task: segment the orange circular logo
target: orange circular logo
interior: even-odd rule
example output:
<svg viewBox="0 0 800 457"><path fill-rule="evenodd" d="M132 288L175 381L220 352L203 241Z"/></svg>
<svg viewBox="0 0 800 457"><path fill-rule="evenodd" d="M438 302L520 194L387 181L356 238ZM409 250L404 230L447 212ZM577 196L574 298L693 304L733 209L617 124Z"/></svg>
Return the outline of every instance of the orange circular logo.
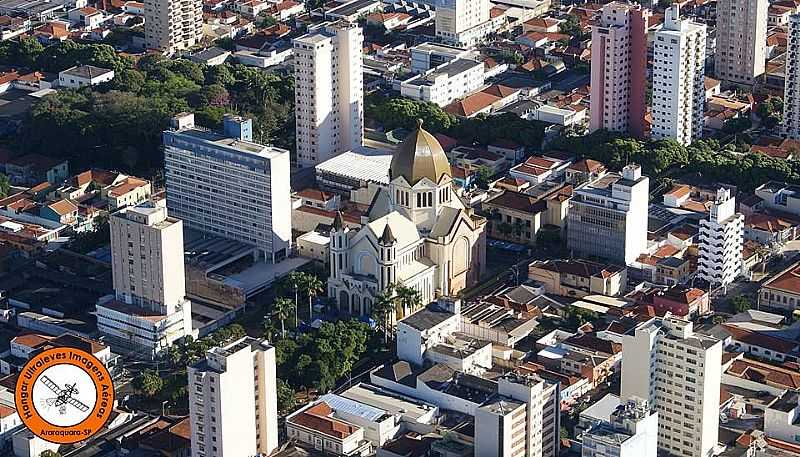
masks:
<svg viewBox="0 0 800 457"><path fill-rule="evenodd" d="M96 434L108 421L114 404L114 388L110 374L102 362L91 354L79 349L68 347L60 347L46 350L36 355L27 362L20 373L17 381L15 393L15 402L18 414L23 423L37 436L47 441L60 444L70 444L84 440Z"/></svg>

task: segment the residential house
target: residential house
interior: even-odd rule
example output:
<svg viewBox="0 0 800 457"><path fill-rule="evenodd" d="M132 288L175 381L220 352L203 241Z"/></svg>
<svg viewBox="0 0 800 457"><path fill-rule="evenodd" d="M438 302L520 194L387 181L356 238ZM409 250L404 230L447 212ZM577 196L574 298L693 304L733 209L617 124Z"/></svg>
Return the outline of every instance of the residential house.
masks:
<svg viewBox="0 0 800 457"><path fill-rule="evenodd" d="M580 298L594 294L609 296L618 296L623 292L627 281L625 267L609 264L603 264L585 260L576 259L572 260L540 260L532 262L528 268L528 279L544 286L546 292L555 295Z"/></svg>
<svg viewBox="0 0 800 457"><path fill-rule="evenodd" d="M10 181L14 185L35 185L44 181L54 184L63 182L68 177L68 162L65 160L52 158L39 154L34 153L15 158L6 163L6 173Z"/></svg>

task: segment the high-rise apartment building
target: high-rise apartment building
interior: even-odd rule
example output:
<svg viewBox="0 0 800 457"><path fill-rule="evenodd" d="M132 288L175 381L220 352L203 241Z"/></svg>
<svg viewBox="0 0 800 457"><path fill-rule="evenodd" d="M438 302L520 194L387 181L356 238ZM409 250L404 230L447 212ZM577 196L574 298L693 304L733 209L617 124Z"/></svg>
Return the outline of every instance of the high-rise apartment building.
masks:
<svg viewBox="0 0 800 457"><path fill-rule="evenodd" d="M327 23L293 41L295 88L296 144L298 165L313 166L347 151L360 149L363 141L363 85L362 62L363 31L358 25L342 21L334 23Z"/></svg>
<svg viewBox="0 0 800 457"><path fill-rule="evenodd" d="M290 160L288 151L255 143L252 139L252 120L225 115L222 134L195 126L193 114L182 114L173 119L171 129L163 133L167 195L167 205L171 215L180 219L190 228L252 245L256 248L258 258L268 262L278 262L288 254L291 235Z"/></svg>
<svg viewBox="0 0 800 457"><path fill-rule="evenodd" d="M185 50L200 43L203 37L203 0L144 0L145 34L145 44L146 48L160 51L167 55L171 55L178 51Z"/></svg>
<svg viewBox="0 0 800 457"><path fill-rule="evenodd" d="M192 333L191 318L191 304L185 297L183 234L182 222L167 215L166 208L145 204L127 208L111 215L110 222L113 285L115 292L115 297L105 297L97 303L97 329L114 345L150 354L156 354L170 345L176 340Z"/></svg>
<svg viewBox="0 0 800 457"><path fill-rule="evenodd" d="M662 319L654 319L635 330L635 335L623 337L621 396L622 401L633 399L647 399L648 403L658 414L658 448L675 456L696 457L710 457L717 443L718 436L720 387L723 343L716 338L694 333L692 322L670 317Z"/></svg>
<svg viewBox="0 0 800 457"><path fill-rule="evenodd" d="M188 382L192 457L239 457L271 454L278 447L278 426L275 348L264 341L249 337L244 337L226 346L209 349L204 359L188 367Z"/></svg>
<svg viewBox="0 0 800 457"><path fill-rule="evenodd" d="M628 133L637 137L643 137L645 132L645 116L646 110L645 95L646 87L647 33L648 23L651 13L639 5L619 2L606 3L603 7L592 30L591 92L590 99L590 131L605 129L610 131Z"/></svg>
<svg viewBox="0 0 800 457"><path fill-rule="evenodd" d="M490 457L512 457L521 456L554 457L558 454L559 405L557 385L547 383L535 376L526 376L512 373L498 379L498 393L503 398L482 406L475 411L475 455Z"/></svg>
<svg viewBox="0 0 800 457"><path fill-rule="evenodd" d="M800 139L800 14L795 14L790 17L788 28L788 44L786 53L785 64L784 110L783 123L784 134L789 138L794 139Z"/></svg>
<svg viewBox="0 0 800 457"><path fill-rule="evenodd" d="M494 30L490 16L491 4L488 0L444 0L436 3L435 29L437 37L447 44L458 46L472 47Z"/></svg>
<svg viewBox="0 0 800 457"><path fill-rule="evenodd" d="M651 136L657 139L671 138L684 145L688 145L694 140L701 137L704 123L704 113L705 91L704 80L705 72L706 26L687 20L680 20L680 8L676 3L667 9L663 26L655 35L653 43L652 123Z"/></svg>
<svg viewBox="0 0 800 457"><path fill-rule="evenodd" d="M697 273L698 278L708 281L711 285L724 287L733 282L741 273L743 260L742 256L744 225L744 216L736 212L735 198L728 189L719 189L710 209L709 217L700 221L699 240L699 257Z"/></svg>
<svg viewBox="0 0 800 457"><path fill-rule="evenodd" d="M614 173L606 175L580 188L575 189L568 213L567 236L567 246L577 256L595 256L615 260L629 264L647 249L647 226L649 194L649 177L642 176L640 166L632 164L625 167L621 174Z"/></svg>
<svg viewBox="0 0 800 457"><path fill-rule="evenodd" d="M752 85L758 77L765 72L767 19L768 13L768 0L719 0L717 4L716 16L717 20L716 31L715 74L718 79L738 84Z"/></svg>
<svg viewBox="0 0 800 457"><path fill-rule="evenodd" d="M622 404L612 413L608 422L603 421L595 425L582 435L582 457L657 457L658 429L658 414L650 410L646 400L640 399L631 399Z"/></svg>

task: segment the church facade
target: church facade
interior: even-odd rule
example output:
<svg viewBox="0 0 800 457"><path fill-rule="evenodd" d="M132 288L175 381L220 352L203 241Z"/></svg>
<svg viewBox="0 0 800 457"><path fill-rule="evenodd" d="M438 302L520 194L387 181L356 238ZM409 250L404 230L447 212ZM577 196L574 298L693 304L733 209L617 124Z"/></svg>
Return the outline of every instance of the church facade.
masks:
<svg viewBox="0 0 800 457"><path fill-rule="evenodd" d="M336 300L339 310L355 315L368 315L376 296L393 284L414 288L419 292L424 305L441 295L453 295L477 282L485 270L485 220L466 207L454 191L450 165L442 147L433 136L422 128L420 124L398 147L393 156L389 171L390 185L376 192L360 228L354 230L345 226L340 215L336 217L330 239L330 275L328 281L328 295Z"/></svg>

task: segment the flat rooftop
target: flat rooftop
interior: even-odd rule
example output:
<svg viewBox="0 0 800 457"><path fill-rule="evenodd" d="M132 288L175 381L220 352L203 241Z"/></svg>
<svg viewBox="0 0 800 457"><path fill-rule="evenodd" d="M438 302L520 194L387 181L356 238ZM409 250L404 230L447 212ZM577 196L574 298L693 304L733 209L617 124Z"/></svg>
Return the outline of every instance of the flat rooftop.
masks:
<svg viewBox="0 0 800 457"><path fill-rule="evenodd" d="M389 181L389 172L392 156L391 154L379 154L373 155L350 151L347 151L315 166L317 176L324 174L330 174L351 179L358 181L369 182L374 182L388 185Z"/></svg>
<svg viewBox="0 0 800 457"><path fill-rule="evenodd" d="M455 59L429 72L422 75L416 76L403 83L416 86L430 86L434 84L436 79L441 76L445 76L451 78L479 66L484 66L483 62L467 59Z"/></svg>
<svg viewBox="0 0 800 457"><path fill-rule="evenodd" d="M434 405L427 404L414 399L403 397L399 395L368 384L358 384L343 392L341 396L388 412L392 414L400 414L409 420L415 422L421 421L433 411L437 409Z"/></svg>
<svg viewBox="0 0 800 457"><path fill-rule="evenodd" d="M189 128L177 131L167 131L166 134L181 136L201 142L211 143L222 148L262 158L272 159L281 154L287 153L289 151L235 138L228 137L216 132L196 127Z"/></svg>

